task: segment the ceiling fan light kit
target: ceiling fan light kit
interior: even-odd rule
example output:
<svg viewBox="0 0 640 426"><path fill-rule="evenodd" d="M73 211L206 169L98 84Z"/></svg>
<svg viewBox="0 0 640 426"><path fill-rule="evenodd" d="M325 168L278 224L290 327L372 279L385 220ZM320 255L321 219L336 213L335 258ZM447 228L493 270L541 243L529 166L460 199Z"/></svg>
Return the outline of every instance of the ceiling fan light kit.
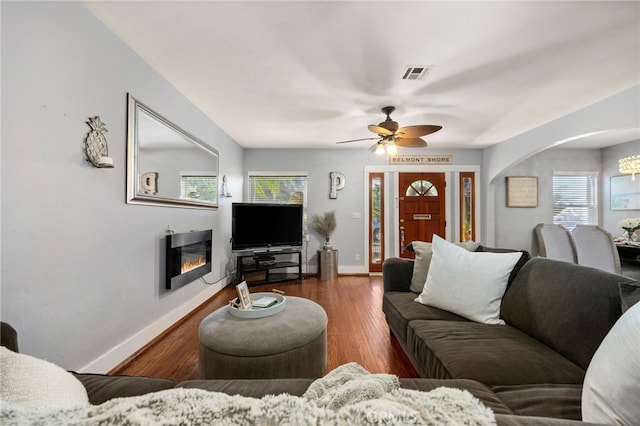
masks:
<svg viewBox="0 0 640 426"><path fill-rule="evenodd" d="M343 141L336 143L339 144L367 140L379 140L369 149L378 155L382 155L386 152L389 155L396 155L398 147L423 148L428 147L427 142L420 137L439 131L443 127L436 125L422 125L399 127L398 123L390 118L390 114L395 110L395 106L385 106L380 110L386 115L386 119L377 125L369 124L368 129L372 132L377 134L379 138L366 138Z"/></svg>
<svg viewBox="0 0 640 426"><path fill-rule="evenodd" d="M380 141L376 143L373 147L373 152L377 155L384 155L385 153L391 156L397 155L397 147L393 141L389 140L390 141Z"/></svg>
<svg viewBox="0 0 640 426"><path fill-rule="evenodd" d="M372 151L376 154L376 155L381 156L385 154L392 156L397 154L397 147L392 143L384 143L380 142L375 144L375 150Z"/></svg>

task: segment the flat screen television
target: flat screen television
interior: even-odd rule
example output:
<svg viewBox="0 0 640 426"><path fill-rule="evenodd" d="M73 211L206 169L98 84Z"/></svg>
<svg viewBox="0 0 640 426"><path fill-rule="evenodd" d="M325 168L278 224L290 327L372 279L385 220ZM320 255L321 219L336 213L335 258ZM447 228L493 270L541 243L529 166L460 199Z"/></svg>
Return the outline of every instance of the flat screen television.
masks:
<svg viewBox="0 0 640 426"><path fill-rule="evenodd" d="M236 203L232 203L232 251L242 251L266 249L277 247L299 247L303 245L303 232L302 228L303 218L303 206L299 204Z"/></svg>

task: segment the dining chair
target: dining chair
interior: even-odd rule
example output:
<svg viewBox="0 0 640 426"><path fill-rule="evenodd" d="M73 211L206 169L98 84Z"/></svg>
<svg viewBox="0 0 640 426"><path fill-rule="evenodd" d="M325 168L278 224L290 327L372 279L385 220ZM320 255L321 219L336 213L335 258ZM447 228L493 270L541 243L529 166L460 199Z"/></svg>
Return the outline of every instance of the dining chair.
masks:
<svg viewBox="0 0 640 426"><path fill-rule="evenodd" d="M593 267L617 274L621 274L621 264L618 251L614 242L614 238L611 233L599 226L595 225L577 225L572 233L575 244L578 264Z"/></svg>
<svg viewBox="0 0 640 426"><path fill-rule="evenodd" d="M570 231L562 225L556 224L548 224L540 223L534 229L538 245L538 255L552 259L559 260L571 263L577 263L576 250L574 240Z"/></svg>

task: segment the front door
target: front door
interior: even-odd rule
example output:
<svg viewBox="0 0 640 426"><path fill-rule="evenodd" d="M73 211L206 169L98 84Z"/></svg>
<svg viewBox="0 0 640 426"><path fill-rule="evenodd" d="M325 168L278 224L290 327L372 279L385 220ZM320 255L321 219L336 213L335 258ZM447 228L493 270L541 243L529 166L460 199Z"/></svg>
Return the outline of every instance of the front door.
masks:
<svg viewBox="0 0 640 426"><path fill-rule="evenodd" d="M399 211L400 225L399 234L400 257L413 258L413 253L407 251L405 247L414 240L431 242L434 233L445 239L445 173L399 173Z"/></svg>

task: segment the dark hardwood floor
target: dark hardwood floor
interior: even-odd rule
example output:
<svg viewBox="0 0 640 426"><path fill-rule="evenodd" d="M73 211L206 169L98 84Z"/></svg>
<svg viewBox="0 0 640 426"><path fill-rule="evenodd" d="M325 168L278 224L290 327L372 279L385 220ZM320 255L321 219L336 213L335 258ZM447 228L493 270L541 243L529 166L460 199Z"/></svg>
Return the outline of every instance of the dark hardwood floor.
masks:
<svg viewBox="0 0 640 426"><path fill-rule="evenodd" d="M352 276L341 276L336 280L320 282L313 276L301 280L249 287L251 292L269 291L274 288L284 291L287 295L309 298L319 304L326 310L328 318L327 336L328 344L328 359L326 373L340 365L350 362L356 362L372 373L388 373L403 377L418 377L417 373L395 339L390 333L381 309L383 292L382 277ZM133 356L112 370L110 374L144 375L154 377L171 378L179 382L198 378L198 324L209 314L228 303L235 295L235 286L228 286Z"/></svg>

